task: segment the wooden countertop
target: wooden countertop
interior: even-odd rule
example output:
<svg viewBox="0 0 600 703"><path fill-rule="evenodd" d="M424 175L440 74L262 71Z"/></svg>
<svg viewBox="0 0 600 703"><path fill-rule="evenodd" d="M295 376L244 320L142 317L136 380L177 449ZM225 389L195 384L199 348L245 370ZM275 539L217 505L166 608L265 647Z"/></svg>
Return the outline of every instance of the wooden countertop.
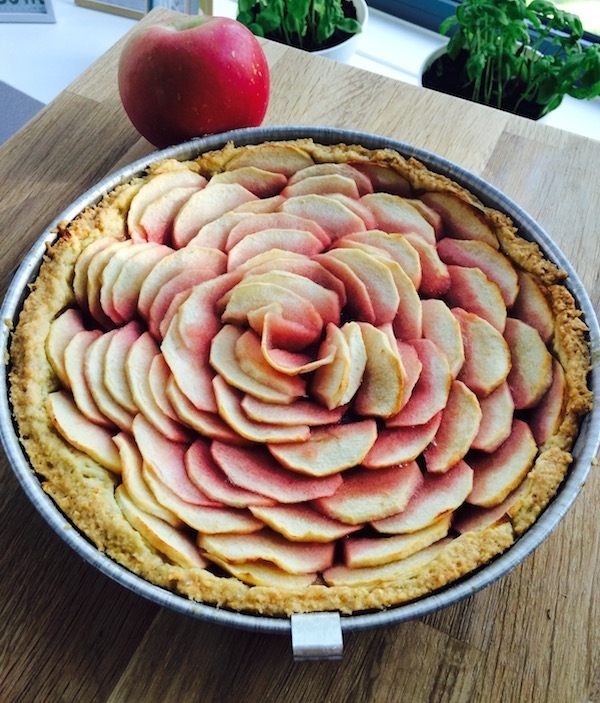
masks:
<svg viewBox="0 0 600 703"><path fill-rule="evenodd" d="M35 511L2 456L0 506L0 700L7 703L30 701L192 702L398 702L590 703L600 701L600 604L597 589L600 573L599 471L595 468L571 510L550 537L516 569L484 590L433 615L397 625L345 634L343 661L294 662L288 637L227 628L186 617L141 599L94 570L60 540ZM574 265L596 308L600 310L600 143L273 44L264 43L272 73L272 97L265 124L307 124L349 128L388 136L435 152L484 177L507 194L538 220ZM154 150L134 130L121 108L115 81L120 42L0 149L0 256L2 296L18 263L44 229L66 206L107 174ZM171 13L157 9L142 21L151 23Z"/></svg>

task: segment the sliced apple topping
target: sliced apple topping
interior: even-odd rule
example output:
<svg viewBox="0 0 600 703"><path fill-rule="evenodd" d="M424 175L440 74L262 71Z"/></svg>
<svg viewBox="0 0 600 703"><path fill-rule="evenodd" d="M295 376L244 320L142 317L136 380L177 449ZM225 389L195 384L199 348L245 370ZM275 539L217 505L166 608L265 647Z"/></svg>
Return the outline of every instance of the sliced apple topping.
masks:
<svg viewBox="0 0 600 703"><path fill-rule="evenodd" d="M409 181L398 161L385 165L354 157L351 163L322 163L300 146L270 144L242 149L229 145L226 165L217 167L210 156L188 166L167 162L162 170L144 175L132 199L119 237L100 236L82 249L73 268L73 300L50 325L45 348L58 390L49 395L48 413L59 435L122 480L114 496L126 520L156 552L183 569L203 568L237 578L251 586L302 589L314 584L375 589L414 578L466 532L507 521L541 449L560 431L570 390L569 378L550 344L556 327L552 303L534 273L518 270L496 234L502 228L488 210L459 189L444 190L443 181Z"/></svg>

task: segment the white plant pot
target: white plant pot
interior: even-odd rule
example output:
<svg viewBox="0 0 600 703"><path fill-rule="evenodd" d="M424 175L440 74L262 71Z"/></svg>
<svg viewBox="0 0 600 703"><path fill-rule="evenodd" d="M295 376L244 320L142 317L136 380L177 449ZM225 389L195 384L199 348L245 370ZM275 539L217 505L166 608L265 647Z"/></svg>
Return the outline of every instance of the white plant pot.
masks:
<svg viewBox="0 0 600 703"><path fill-rule="evenodd" d="M354 35L338 45L324 49L311 52L312 54L332 59L346 64L357 51L361 36L365 31L368 21L369 11L365 0L353 0L356 9L357 19L362 28L362 32Z"/></svg>

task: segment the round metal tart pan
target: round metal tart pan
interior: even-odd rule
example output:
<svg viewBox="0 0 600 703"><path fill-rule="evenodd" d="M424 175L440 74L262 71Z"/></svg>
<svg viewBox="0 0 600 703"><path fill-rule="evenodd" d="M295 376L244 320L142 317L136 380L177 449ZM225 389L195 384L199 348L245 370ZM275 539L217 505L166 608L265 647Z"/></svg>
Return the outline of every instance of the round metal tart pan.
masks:
<svg viewBox="0 0 600 703"><path fill-rule="evenodd" d="M336 613L319 613L286 617L271 617L234 612L195 602L152 584L135 575L102 553L79 531L70 527L64 515L44 492L18 439L8 396L8 367L0 377L0 435L6 453L16 476L34 506L55 532L83 558L113 580L155 603L194 617L233 627L272 633L291 633L295 658L338 658L342 651L342 633L397 623L426 615L475 593L509 572L542 543L556 527L572 504L586 480L600 443L600 370L597 365L589 375L595 406L583 422L572 452L573 461L567 477L554 498L532 527L504 553L476 571L438 591L414 601L381 611L341 616ZM415 157L433 171L447 176L470 190L484 203L507 214L519 228L520 236L538 243L547 258L569 274L565 284L574 296L589 330L592 358L600 359L600 329L591 303L574 269L542 228L513 201L474 174L436 155L401 142L366 133L327 128L286 126L243 129L198 139L154 153L133 163L104 179L61 213L36 242L16 272L2 306L2 352L7 359L11 325L16 323L30 283L36 278L47 244L55 241L55 229L59 222L72 219L86 207L97 203L104 194L142 172L153 162L166 158L192 159L202 152L220 148L230 141L238 145L257 144L265 141L306 138L325 144L359 144L367 148L392 148L407 157Z"/></svg>

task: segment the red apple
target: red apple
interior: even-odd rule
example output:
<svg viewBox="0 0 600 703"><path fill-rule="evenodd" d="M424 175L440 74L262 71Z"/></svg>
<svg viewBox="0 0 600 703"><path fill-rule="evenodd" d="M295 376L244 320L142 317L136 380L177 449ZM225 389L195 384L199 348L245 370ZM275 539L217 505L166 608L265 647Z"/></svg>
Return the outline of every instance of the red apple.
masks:
<svg viewBox="0 0 600 703"><path fill-rule="evenodd" d="M259 41L245 26L233 19L222 17L190 16L177 21L141 27L126 43L121 53L118 71L119 91L124 109L137 130L155 146L161 148L205 134L259 125L264 118L269 100L270 79L267 61Z"/></svg>

